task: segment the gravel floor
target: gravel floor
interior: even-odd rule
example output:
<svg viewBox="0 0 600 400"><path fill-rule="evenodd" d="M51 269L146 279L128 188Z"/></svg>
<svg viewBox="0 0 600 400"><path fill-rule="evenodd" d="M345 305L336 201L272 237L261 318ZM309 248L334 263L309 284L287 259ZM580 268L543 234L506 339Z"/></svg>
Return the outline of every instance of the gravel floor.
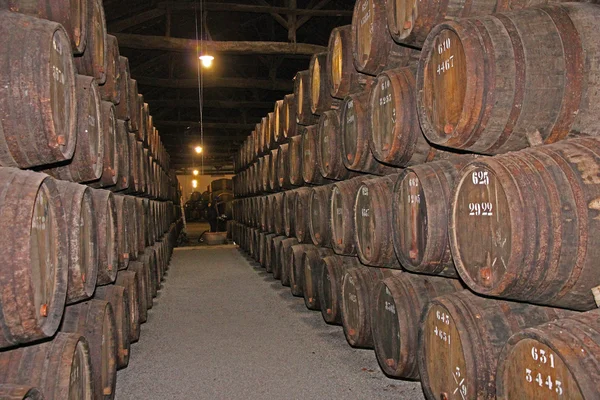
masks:
<svg viewBox="0 0 600 400"><path fill-rule="evenodd" d="M176 249L163 287L150 312L148 322L142 326L141 340L133 345L129 367L118 373L117 400L140 399L150 400L181 399L395 399L423 400L420 383L387 379L380 370L373 351L353 349L347 345L341 327L325 325L319 312L307 311L302 300L291 296L290 291L248 259L234 245L215 248Z"/></svg>

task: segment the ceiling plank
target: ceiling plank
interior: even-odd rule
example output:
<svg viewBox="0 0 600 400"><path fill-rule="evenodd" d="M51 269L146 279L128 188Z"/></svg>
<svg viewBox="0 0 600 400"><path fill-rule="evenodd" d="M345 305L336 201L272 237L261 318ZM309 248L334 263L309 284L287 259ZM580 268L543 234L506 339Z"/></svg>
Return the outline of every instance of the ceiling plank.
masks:
<svg viewBox="0 0 600 400"><path fill-rule="evenodd" d="M282 17L282 16L275 12L271 10L265 12L269 13L286 31L288 28L288 21ZM257 0L257 3L262 4L264 8L266 5L266 8L271 8L270 4L268 3L264 0ZM254 6L250 5L252 6L245 6L254 9L261 7L259 6ZM218 2L216 5L218 6L219 4ZM213 3L212 3L214 7L215 4ZM220 10L223 11L228 11L226 10ZM235 11L233 10L228 10L231 11ZM224 4L220 4L221 6ZM240 11L239 9L236 11Z"/></svg>
<svg viewBox="0 0 600 400"><path fill-rule="evenodd" d="M253 79L249 78L204 78L203 85L204 88L227 88L250 89L254 88L266 90L285 91L293 91L293 82L286 80ZM198 79L171 79L147 77L137 77L136 79L138 84L148 86L170 88L178 88L182 89L189 88L198 88Z"/></svg>
<svg viewBox="0 0 600 400"><path fill-rule="evenodd" d="M296 27L296 31L311 19L313 15L305 15L297 21ZM316 11L322 8L328 4L332 0L322 0L310 9ZM349 14L352 15L352 12Z"/></svg>
<svg viewBox="0 0 600 400"><path fill-rule="evenodd" d="M213 2L204 3L204 9L208 11L224 11L237 12L260 13L270 13L304 16L319 17L335 17L352 16L353 10L324 10L317 8L305 9L289 7L278 7L269 5L267 2L258 0L262 6L251 5ZM168 3L158 3L157 7L166 9L168 4L171 10L194 10L194 4L185 2L172 2ZM287 22L282 18L281 24L286 28Z"/></svg>
<svg viewBox="0 0 600 400"><path fill-rule="evenodd" d="M166 12L164 9L153 9L148 11L140 13L128 18L111 23L107 26L109 31L115 33L121 32L127 29L141 24L154 19L164 16Z"/></svg>
<svg viewBox="0 0 600 400"><path fill-rule="evenodd" d="M326 51L326 47L317 45L301 43L272 42L250 41L206 41L203 45L208 51L219 53L252 54L275 54L284 55L288 54L312 56L313 54ZM158 50L178 52L194 52L201 42L193 39L176 38L170 37L120 33L114 33L117 38L120 47L144 50Z"/></svg>

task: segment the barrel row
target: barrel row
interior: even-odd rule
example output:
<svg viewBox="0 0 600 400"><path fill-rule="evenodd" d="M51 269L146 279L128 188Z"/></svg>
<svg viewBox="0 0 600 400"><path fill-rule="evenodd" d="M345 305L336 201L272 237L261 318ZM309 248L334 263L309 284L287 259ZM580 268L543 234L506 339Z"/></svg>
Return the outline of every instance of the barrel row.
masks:
<svg viewBox="0 0 600 400"><path fill-rule="evenodd" d="M149 162L150 175L166 180L170 162L168 154L152 121L152 117L142 95L138 93L137 82L131 77L127 58L120 56L117 39L107 34L102 0L68 2L30 1L11 0L0 5L0 18L2 29L2 45L8 58L0 72L4 84L0 92L0 112L3 118L0 127L0 166L49 170L62 179L78 182L94 182L102 187L124 185L118 181L120 169L127 170L126 163L133 150L122 148L132 134L141 145L137 162Z"/></svg>

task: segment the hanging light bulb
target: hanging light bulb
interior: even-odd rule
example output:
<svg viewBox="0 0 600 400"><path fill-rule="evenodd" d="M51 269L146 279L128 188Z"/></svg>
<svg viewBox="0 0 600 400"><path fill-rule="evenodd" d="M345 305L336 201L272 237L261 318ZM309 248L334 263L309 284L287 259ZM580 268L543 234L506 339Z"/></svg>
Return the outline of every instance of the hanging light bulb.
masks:
<svg viewBox="0 0 600 400"><path fill-rule="evenodd" d="M201 154L203 150L201 146L196 146L195 149L196 153L200 154L200 152Z"/></svg>
<svg viewBox="0 0 600 400"><path fill-rule="evenodd" d="M192 180L192 184L193 188L197 188L198 183L197 180Z"/></svg>
<svg viewBox="0 0 600 400"><path fill-rule="evenodd" d="M214 56L208 55L203 55L198 58L200 59L203 66L203 67L208 68L210 68L212 65L214 58Z"/></svg>
<svg viewBox="0 0 600 400"><path fill-rule="evenodd" d="M200 173L199 172L198 170L193 170L193 175L196 176Z"/></svg>

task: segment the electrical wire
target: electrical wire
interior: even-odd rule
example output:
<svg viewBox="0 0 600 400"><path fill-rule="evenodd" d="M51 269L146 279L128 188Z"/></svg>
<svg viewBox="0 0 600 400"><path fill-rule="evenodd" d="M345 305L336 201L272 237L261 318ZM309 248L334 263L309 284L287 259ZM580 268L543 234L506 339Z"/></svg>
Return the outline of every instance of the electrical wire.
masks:
<svg viewBox="0 0 600 400"><path fill-rule="evenodd" d="M198 88L199 110L200 139L200 146L202 150L200 154L201 158L201 175L203 175L204 163L204 148L203 109L203 71L201 67L200 55L204 53L204 41L201 35L203 31L204 0L196 1L195 8L195 23L196 51L197 74ZM200 35L198 28L198 2L200 6Z"/></svg>

